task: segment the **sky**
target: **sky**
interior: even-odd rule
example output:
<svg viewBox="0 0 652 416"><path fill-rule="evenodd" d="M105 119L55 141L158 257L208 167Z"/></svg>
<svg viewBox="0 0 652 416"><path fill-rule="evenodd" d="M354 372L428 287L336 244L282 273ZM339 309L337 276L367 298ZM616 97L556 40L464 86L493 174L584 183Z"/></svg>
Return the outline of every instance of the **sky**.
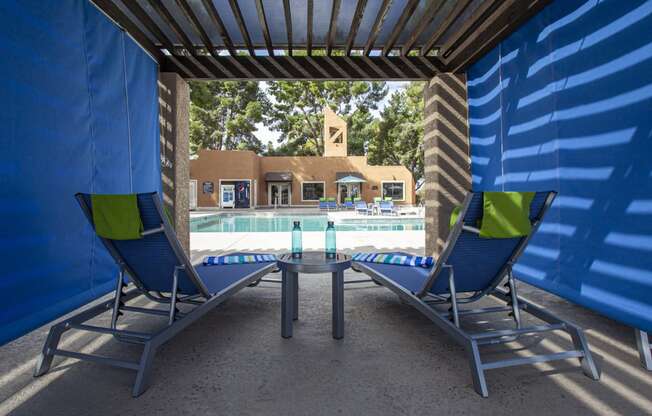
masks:
<svg viewBox="0 0 652 416"><path fill-rule="evenodd" d="M400 82L392 81L386 83L388 87L388 93L384 99L379 104L377 110L371 110L372 114L377 117L387 104L391 95L396 91L409 84L409 82ZM256 125L257 129L255 134L262 143L266 143L271 140L276 145L278 139L280 135L280 132L269 130L269 128L260 123ZM267 88L266 83L263 82L261 87L264 91Z"/></svg>

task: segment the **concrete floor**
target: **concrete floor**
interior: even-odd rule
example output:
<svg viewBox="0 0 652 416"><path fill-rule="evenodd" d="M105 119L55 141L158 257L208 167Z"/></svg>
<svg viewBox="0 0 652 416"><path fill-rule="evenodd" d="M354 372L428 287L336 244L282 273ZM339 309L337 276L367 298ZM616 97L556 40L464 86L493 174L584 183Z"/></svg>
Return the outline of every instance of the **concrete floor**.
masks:
<svg viewBox="0 0 652 416"><path fill-rule="evenodd" d="M345 293L346 338L337 341L331 338L330 276L308 275L300 279L300 320L296 323L292 340L280 337L280 287L266 282L255 288L247 288L196 323L163 347L156 359L150 389L137 399L130 398L134 372L70 360L56 359L51 373L36 380L30 375L47 328L42 328L0 348L0 414L23 415L309 415L533 414L652 414L652 374L640 369L631 329L522 284L522 294L585 327L593 350L604 374L598 383L583 376L573 361L489 371L488 376L490 397L484 400L474 392L463 349L388 290L371 284L348 286ZM114 342L110 337L72 336L63 341L71 348L135 359L139 348ZM553 335L545 338L535 337L509 345L523 355L523 345L538 351L551 351L570 344L566 337ZM164 322L125 317L124 323L132 329L152 328ZM356 272L346 272L346 279L361 278Z"/></svg>

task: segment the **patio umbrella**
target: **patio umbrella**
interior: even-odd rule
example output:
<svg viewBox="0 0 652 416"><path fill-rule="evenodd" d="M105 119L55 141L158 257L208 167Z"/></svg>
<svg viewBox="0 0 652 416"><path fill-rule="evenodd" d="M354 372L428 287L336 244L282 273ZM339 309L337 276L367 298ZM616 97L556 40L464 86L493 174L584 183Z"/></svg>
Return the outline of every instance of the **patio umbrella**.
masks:
<svg viewBox="0 0 652 416"><path fill-rule="evenodd" d="M359 177L349 175L339 179L334 182L337 183L345 183L343 184L350 183L362 183L367 181Z"/></svg>

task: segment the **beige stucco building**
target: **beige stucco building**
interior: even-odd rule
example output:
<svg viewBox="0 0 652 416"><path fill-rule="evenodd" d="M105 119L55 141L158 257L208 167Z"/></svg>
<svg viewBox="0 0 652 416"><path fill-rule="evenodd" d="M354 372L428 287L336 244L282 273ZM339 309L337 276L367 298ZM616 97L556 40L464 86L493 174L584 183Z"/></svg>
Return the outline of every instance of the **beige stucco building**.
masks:
<svg viewBox="0 0 652 416"><path fill-rule="evenodd" d="M368 164L366 156L347 156L347 123L329 109L324 112L324 156L259 156L251 151L227 151L201 150L196 159L190 161L191 188L196 188L197 207L250 208L258 206L286 206L317 205L320 198L335 198L341 205L346 197L359 197L371 203L375 197L392 197L396 204L415 204L414 182L411 172L403 166L372 166Z"/></svg>

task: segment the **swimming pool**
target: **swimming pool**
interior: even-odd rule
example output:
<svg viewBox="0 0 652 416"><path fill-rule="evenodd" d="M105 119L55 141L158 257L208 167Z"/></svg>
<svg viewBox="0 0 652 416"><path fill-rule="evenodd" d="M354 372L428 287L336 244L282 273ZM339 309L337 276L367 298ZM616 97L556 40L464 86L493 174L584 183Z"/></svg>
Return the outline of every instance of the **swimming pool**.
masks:
<svg viewBox="0 0 652 416"><path fill-rule="evenodd" d="M290 232L294 221L300 221L302 231L325 231L328 220L328 215L295 214L291 215L285 214L267 215L243 214L239 215L229 214L216 214L190 219L190 232ZM424 230L424 220L419 218L398 218L348 218L336 220L335 227L337 231L397 231Z"/></svg>

